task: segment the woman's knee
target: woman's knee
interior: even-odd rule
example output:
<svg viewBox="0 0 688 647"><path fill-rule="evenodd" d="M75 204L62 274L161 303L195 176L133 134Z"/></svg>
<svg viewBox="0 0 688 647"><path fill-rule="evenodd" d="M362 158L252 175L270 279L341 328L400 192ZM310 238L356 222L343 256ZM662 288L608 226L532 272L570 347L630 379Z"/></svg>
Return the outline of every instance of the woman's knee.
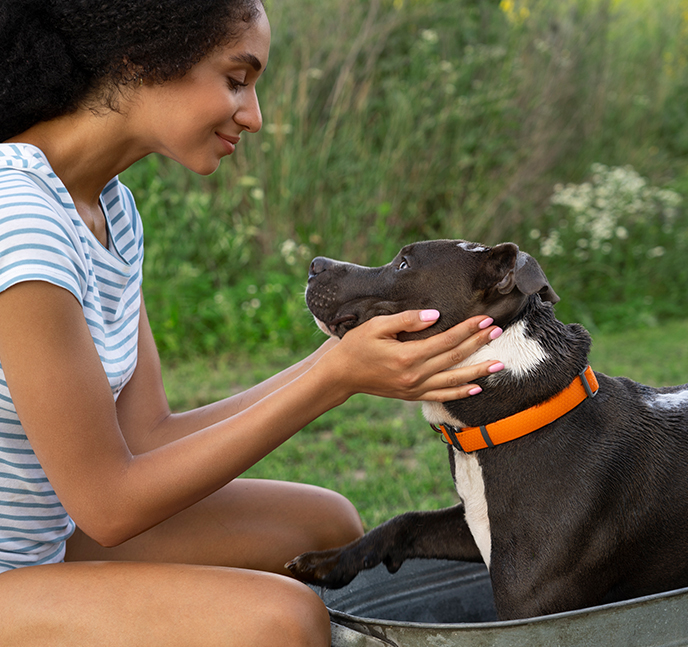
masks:
<svg viewBox="0 0 688 647"><path fill-rule="evenodd" d="M361 536L364 531L359 514L355 506L344 496L334 491L326 490L326 503L322 509L322 517L318 526L318 546L314 549L323 550L347 544Z"/></svg>
<svg viewBox="0 0 688 647"><path fill-rule="evenodd" d="M245 645L253 647L272 647L277 644L287 647L330 647L330 624L327 609L318 596L306 586L287 577L251 571L174 565L119 563L82 563L49 567L34 567L0 575L0 644L18 646L96 644L100 640L114 646L138 644L145 635L146 644L176 646Z"/></svg>
<svg viewBox="0 0 688 647"><path fill-rule="evenodd" d="M287 647L329 647L331 642L329 614L323 602L311 589L306 586L294 581L286 580L285 585L285 594L280 600L280 604L264 609L265 616L260 624L269 636L281 636L280 645Z"/></svg>

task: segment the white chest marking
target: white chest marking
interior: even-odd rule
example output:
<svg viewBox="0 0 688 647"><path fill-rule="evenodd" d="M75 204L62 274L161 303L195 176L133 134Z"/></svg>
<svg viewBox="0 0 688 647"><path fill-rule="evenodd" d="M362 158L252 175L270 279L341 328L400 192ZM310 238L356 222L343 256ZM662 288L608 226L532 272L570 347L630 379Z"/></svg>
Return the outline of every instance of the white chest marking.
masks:
<svg viewBox="0 0 688 647"><path fill-rule="evenodd" d="M469 366L488 360L502 361L506 369L489 378L487 382L495 382L506 377L520 379L537 369L540 364L547 359L547 355L540 343L536 340L526 336L526 322L520 321L508 328L498 339L483 347L453 368ZM475 455L454 449L455 471L455 484L457 492L464 504L466 521L483 558L489 569L491 550L491 535L482 469ZM423 415L430 424L441 424L446 423L461 427L465 426L461 421L450 416L441 403L423 403Z"/></svg>
<svg viewBox="0 0 688 647"><path fill-rule="evenodd" d="M488 515L488 508L485 493L482 469L474 454L467 454L454 448L455 474L455 484L457 492L464 504L466 521L486 565L489 570L491 551L491 542L490 525Z"/></svg>
<svg viewBox="0 0 688 647"><path fill-rule="evenodd" d="M506 377L520 379L532 372L548 357L540 343L535 339L526 336L526 325L525 321L519 321L505 330L503 334L496 340L484 346L453 368L457 368L477 364L487 360L500 361L506 366L504 370L488 378L488 388L490 382L497 381ZM447 413L443 405L439 403L423 403L423 413L427 421L433 424L449 423L459 427L464 426L460 421L452 419Z"/></svg>
<svg viewBox="0 0 688 647"><path fill-rule="evenodd" d="M526 336L526 322L522 320L507 328L499 338L480 349L457 366L465 366L492 359L502 361L510 374L518 379L526 376L537 368L548 357L543 347L536 339Z"/></svg>

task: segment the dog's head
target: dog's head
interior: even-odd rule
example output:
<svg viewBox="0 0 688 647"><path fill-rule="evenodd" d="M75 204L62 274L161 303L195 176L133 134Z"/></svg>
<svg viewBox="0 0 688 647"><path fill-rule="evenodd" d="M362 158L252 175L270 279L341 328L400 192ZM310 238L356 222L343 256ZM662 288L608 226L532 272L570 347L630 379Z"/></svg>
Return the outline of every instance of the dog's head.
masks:
<svg viewBox="0 0 688 647"><path fill-rule="evenodd" d="M307 305L321 328L330 335L341 337L349 330L377 315L395 314L410 309L437 309L441 314L440 320L428 330L406 334L403 339L426 337L446 329L474 315L490 315L502 328L516 317L531 295L538 294L542 300L556 303L559 299L550 286L544 273L535 259L523 252L512 242L491 247L460 240L435 240L416 243L404 247L391 262L384 266L371 268L319 257L311 262L306 296Z"/></svg>

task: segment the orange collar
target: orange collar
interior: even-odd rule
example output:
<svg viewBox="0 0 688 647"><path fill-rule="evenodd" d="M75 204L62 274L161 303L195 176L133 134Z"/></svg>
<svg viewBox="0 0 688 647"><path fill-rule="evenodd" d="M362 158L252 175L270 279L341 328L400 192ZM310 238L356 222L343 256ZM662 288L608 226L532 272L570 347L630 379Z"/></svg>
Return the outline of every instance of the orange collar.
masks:
<svg viewBox="0 0 688 647"><path fill-rule="evenodd" d="M467 453L505 443L533 432L553 422L573 409L585 399L596 395L599 385L593 370L589 366L576 377L571 384L558 394L545 402L485 426L459 428L447 425L431 426L436 431L442 434L449 444Z"/></svg>

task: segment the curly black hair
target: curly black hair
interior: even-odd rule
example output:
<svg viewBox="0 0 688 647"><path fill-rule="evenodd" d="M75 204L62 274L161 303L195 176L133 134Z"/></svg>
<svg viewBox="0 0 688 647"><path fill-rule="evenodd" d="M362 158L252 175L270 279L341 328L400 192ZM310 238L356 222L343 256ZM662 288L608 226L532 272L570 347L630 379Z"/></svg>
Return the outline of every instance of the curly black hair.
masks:
<svg viewBox="0 0 688 647"><path fill-rule="evenodd" d="M0 86L0 142L19 134L33 125L71 112L89 102L117 110L117 96L122 87L138 78L154 83L162 83L182 76L196 63L218 47L231 42L259 15L263 0L99 0L0 0L0 41L3 51Z"/></svg>

